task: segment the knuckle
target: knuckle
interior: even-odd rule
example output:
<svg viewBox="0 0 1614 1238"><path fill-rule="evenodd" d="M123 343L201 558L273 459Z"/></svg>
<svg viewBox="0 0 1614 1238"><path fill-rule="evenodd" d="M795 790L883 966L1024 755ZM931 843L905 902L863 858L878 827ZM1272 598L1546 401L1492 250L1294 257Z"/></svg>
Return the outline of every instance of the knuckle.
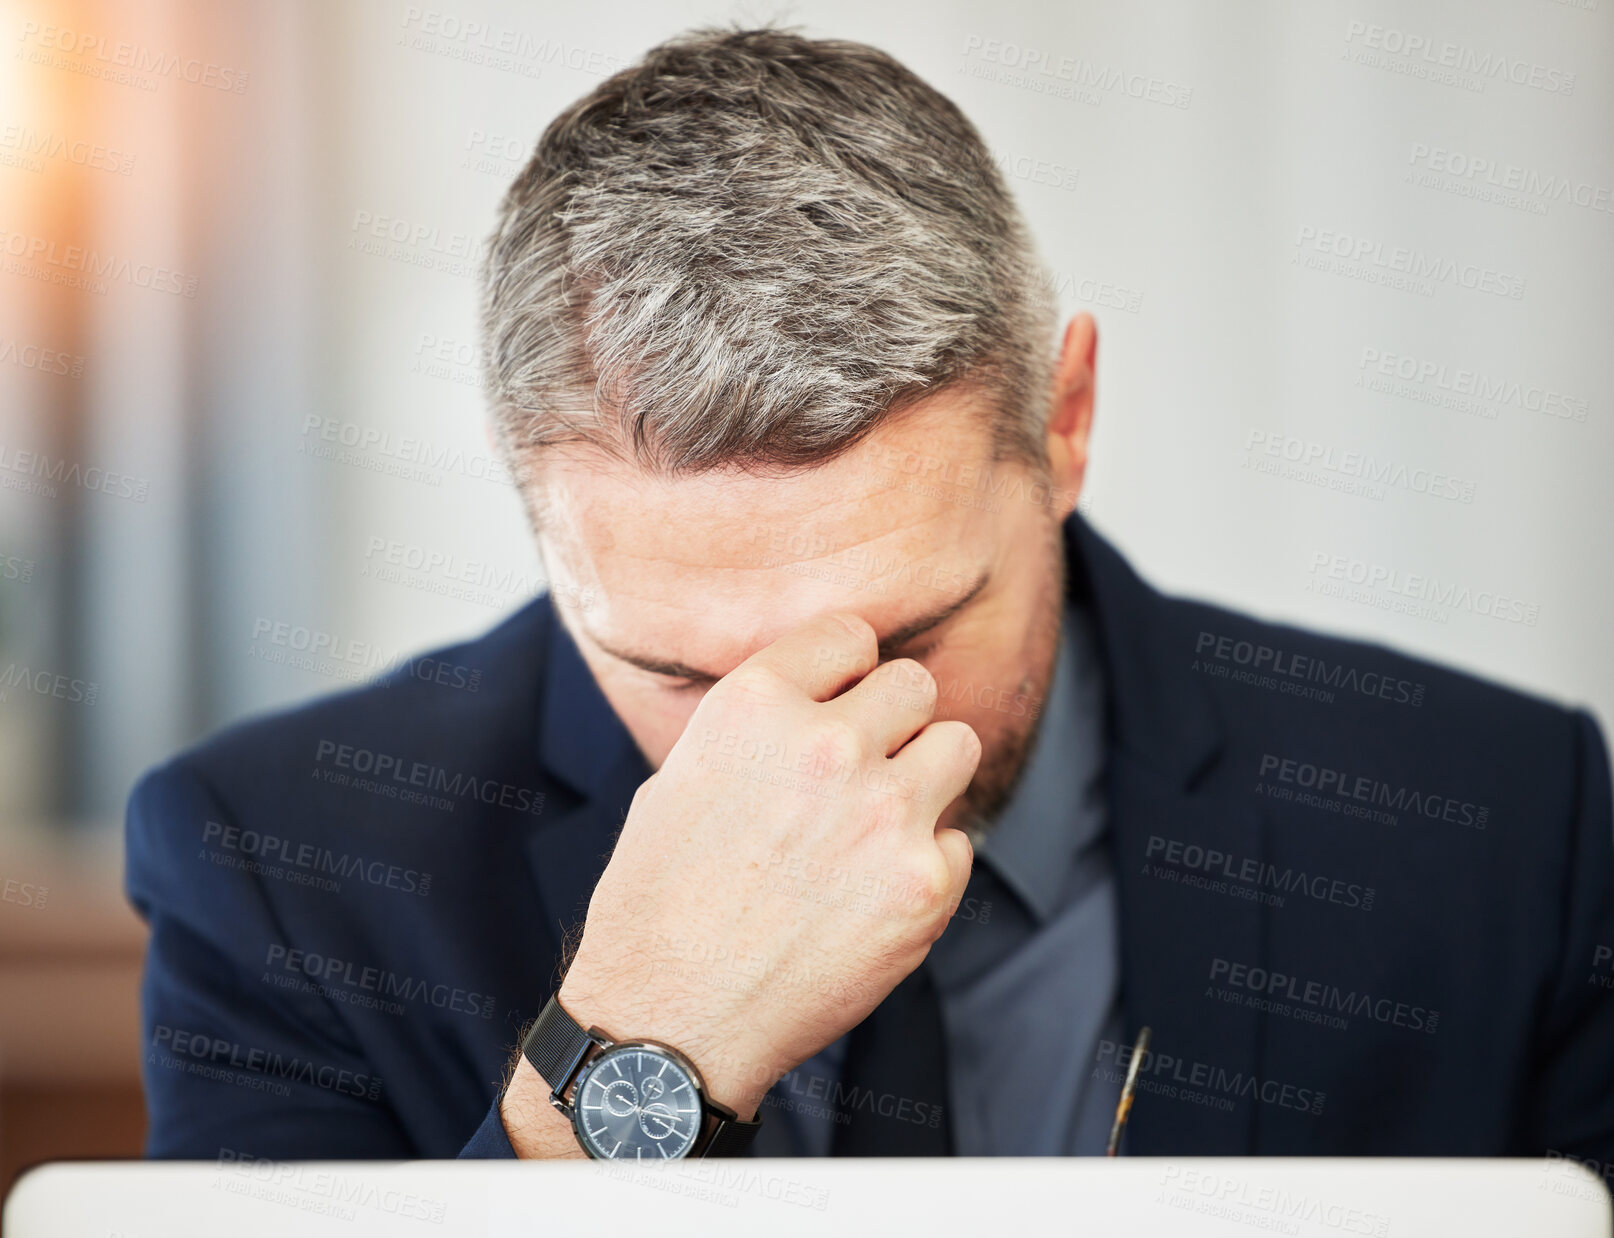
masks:
<svg viewBox="0 0 1614 1238"><path fill-rule="evenodd" d="M936 849L932 848L926 853L909 854L901 864L901 884L917 911L928 916L946 909L951 896L951 876L945 859Z"/></svg>
<svg viewBox="0 0 1614 1238"><path fill-rule="evenodd" d="M964 848L965 859L964 870L966 874L972 870L976 852L975 843L968 832L961 829L954 828L948 831L959 840L959 844Z"/></svg>
<svg viewBox="0 0 1614 1238"><path fill-rule="evenodd" d="M865 741L859 728L846 718L835 714L815 720L806 738L806 745L815 767L830 772L841 770L860 761L864 753Z"/></svg>
<svg viewBox="0 0 1614 1238"><path fill-rule="evenodd" d="M890 836L894 832L906 829L911 812L909 806L896 798L870 791L866 796L859 815L864 827L862 833L864 837Z"/></svg>
<svg viewBox="0 0 1614 1238"><path fill-rule="evenodd" d="M902 802L906 816L917 817L923 810L930 793L929 783L925 779L905 770L901 771L891 767L880 789L886 797Z"/></svg>

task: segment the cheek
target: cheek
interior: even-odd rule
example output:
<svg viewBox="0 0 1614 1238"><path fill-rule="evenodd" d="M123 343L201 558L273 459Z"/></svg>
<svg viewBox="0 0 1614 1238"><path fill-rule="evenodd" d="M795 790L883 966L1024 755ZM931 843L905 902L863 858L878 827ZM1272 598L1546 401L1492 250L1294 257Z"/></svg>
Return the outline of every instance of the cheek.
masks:
<svg viewBox="0 0 1614 1238"><path fill-rule="evenodd" d="M980 711L991 712L997 695L1006 691L1012 694L1025 673L1020 664L1020 652L1016 646L1018 634L1014 627L1002 624L994 625L988 616L960 628L939 646L920 659L936 680L939 689L937 715L970 721L969 715Z"/></svg>
<svg viewBox="0 0 1614 1238"><path fill-rule="evenodd" d="M1034 718L1039 705L1034 686L1025 682L1030 668L1017 650L977 644L965 651L951 646L921 659L937 681L938 697L934 719L962 720L976 730L989 754L1022 733Z"/></svg>

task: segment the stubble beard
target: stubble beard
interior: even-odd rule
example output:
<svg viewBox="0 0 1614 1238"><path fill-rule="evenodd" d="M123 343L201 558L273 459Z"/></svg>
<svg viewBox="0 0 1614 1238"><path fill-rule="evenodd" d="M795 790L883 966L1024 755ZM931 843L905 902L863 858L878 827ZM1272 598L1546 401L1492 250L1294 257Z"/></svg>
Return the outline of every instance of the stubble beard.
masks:
<svg viewBox="0 0 1614 1238"><path fill-rule="evenodd" d="M1020 783L1041 727L1056 658L1062 639L1062 620L1066 582L1063 540L1058 523L1052 523L1047 564L1042 576L1046 589L1037 599L1030 637L1032 668L1016 689L1015 699L1029 700L1031 717L1026 721L1012 717L1011 728L999 733L983 756L972 781L962 797L962 807L957 825L976 846L991 832Z"/></svg>

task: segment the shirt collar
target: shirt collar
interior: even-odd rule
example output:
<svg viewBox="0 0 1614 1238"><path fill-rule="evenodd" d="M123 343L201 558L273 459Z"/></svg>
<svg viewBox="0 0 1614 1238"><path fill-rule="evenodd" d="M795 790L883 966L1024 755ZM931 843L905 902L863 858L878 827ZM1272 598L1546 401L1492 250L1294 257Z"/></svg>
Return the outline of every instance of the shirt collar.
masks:
<svg viewBox="0 0 1614 1238"><path fill-rule="evenodd" d="M1008 803L977 849L995 873L1014 891L1040 925L1050 919L1078 855L1099 839L1106 817L1092 794L1104 762L1104 690L1102 670L1089 615L1079 602L1067 600L1063 608L1060 642L1040 724L1024 772Z"/></svg>

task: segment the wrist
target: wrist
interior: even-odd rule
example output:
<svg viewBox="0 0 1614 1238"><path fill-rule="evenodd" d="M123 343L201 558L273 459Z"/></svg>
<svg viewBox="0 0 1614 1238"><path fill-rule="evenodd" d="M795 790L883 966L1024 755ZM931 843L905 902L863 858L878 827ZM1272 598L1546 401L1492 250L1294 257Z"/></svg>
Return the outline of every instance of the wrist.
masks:
<svg viewBox="0 0 1614 1238"><path fill-rule="evenodd" d="M509 1083L500 1102L500 1116L514 1153L522 1159L584 1158L585 1154L575 1139L570 1122L549 1101L550 1086L523 1056L518 1055Z"/></svg>
<svg viewBox="0 0 1614 1238"><path fill-rule="evenodd" d="M569 975L556 995L567 1013L582 1027L597 1027L613 1039L648 1039L672 1046L697 1067L709 1099L733 1111L739 1120L752 1121L768 1089L789 1067L772 1067L769 1056L736 1037L699 1023L683 1014L636 1001L625 1001L606 991L576 983Z"/></svg>

